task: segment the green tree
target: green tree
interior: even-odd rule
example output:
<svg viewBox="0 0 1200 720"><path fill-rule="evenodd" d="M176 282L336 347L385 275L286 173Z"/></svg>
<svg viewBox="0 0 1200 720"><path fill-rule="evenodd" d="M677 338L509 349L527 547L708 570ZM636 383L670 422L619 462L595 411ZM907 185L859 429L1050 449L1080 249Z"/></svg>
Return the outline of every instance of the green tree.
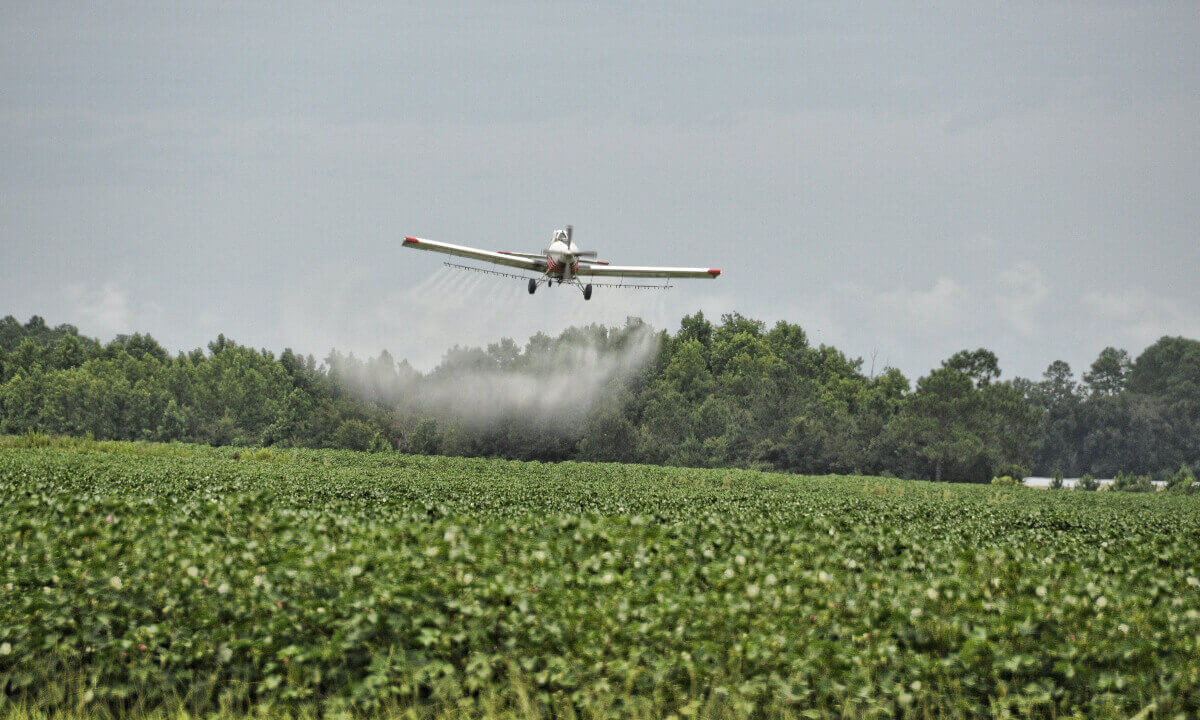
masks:
<svg viewBox="0 0 1200 720"><path fill-rule="evenodd" d="M1130 391L1147 395L1200 404L1200 341L1177 337L1164 337L1147 348L1135 361L1128 375L1128 387Z"/></svg>
<svg viewBox="0 0 1200 720"><path fill-rule="evenodd" d="M1125 350L1115 348L1110 346L1103 349L1088 371L1083 374L1083 381L1091 393L1098 395L1116 395L1124 390L1131 366L1128 354Z"/></svg>
<svg viewBox="0 0 1200 720"><path fill-rule="evenodd" d="M1064 467L1074 473L1080 465L1080 448L1084 429L1081 424L1081 406L1084 400L1075 381L1069 365L1062 361L1055 361L1049 365L1043 375L1042 381L1026 386L1025 393L1027 400L1038 409L1039 422L1034 449L1034 468Z"/></svg>
<svg viewBox="0 0 1200 720"><path fill-rule="evenodd" d="M711 341L713 330L713 326L704 316L702 312L698 312L693 315L685 316L681 321L680 329L675 337L675 341L680 343L692 340L699 342L702 347L707 347Z"/></svg>
<svg viewBox="0 0 1200 720"><path fill-rule="evenodd" d="M408 440L408 451L415 454L432 455L436 454L440 451L442 443L442 434L438 431L437 421L432 418L425 418L418 422L414 428Z"/></svg>
<svg viewBox="0 0 1200 720"><path fill-rule="evenodd" d="M977 458L983 449L981 440L969 429L968 420L975 389L969 376L957 370L944 367L917 381L917 388L902 412L893 420L888 429L894 444L899 446L902 454L915 455L925 467L918 472L924 475L931 467L933 480L941 481L949 475L950 479L979 479Z"/></svg>
<svg viewBox="0 0 1200 720"><path fill-rule="evenodd" d="M664 371L663 378L670 386L684 397L689 404L698 404L714 390L715 385L712 374L709 370L704 346L697 340L689 340L677 346Z"/></svg>
<svg viewBox="0 0 1200 720"><path fill-rule="evenodd" d="M1120 471L1115 478L1112 486L1112 490L1122 492L1134 492L1138 493L1155 491L1155 487L1148 476L1142 475L1126 474Z"/></svg>
<svg viewBox="0 0 1200 720"><path fill-rule="evenodd" d="M176 399L172 397L168 401L163 413L161 422L157 429L157 439L164 441L174 441L183 440L187 438L188 420L186 413L179 405Z"/></svg>
<svg viewBox="0 0 1200 720"><path fill-rule="evenodd" d="M981 348L974 351L961 350L943 362L943 367L960 373L968 377L976 387L983 387L998 379L1001 374L997 356L990 351Z"/></svg>
<svg viewBox="0 0 1200 720"><path fill-rule="evenodd" d="M278 444L288 446L319 445L321 438L313 426L314 412L316 402L311 394L299 387L295 387L288 394L286 400L279 405L274 420L263 430L262 441L264 445Z"/></svg>
<svg viewBox="0 0 1200 720"><path fill-rule="evenodd" d="M79 366L87 359L87 352L83 343L77 335L66 335L55 343L52 355L52 366L57 369L67 369Z"/></svg>
<svg viewBox="0 0 1200 720"><path fill-rule="evenodd" d="M363 451L378 449L379 432L370 424L358 419L350 419L343 422L334 433L333 444L334 448Z"/></svg>
<svg viewBox="0 0 1200 720"><path fill-rule="evenodd" d="M918 381L917 387L901 411L887 427L885 442L896 454L914 459L908 466L920 474L939 481L944 479L985 483L1001 465L1028 464L1037 415L1014 384L996 382L1000 372L995 356L987 350L961 351L944 362L943 366Z"/></svg>
<svg viewBox="0 0 1200 720"><path fill-rule="evenodd" d="M1190 468L1186 465L1181 465L1178 471L1168 479L1167 490L1174 493L1191 494L1197 491L1196 477Z"/></svg>

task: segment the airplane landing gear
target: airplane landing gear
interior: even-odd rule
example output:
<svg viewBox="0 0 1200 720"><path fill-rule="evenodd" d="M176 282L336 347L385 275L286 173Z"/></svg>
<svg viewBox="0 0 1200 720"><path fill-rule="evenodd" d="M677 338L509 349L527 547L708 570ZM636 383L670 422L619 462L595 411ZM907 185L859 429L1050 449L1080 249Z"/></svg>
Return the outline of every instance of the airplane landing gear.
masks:
<svg viewBox="0 0 1200 720"><path fill-rule="evenodd" d="M528 291L530 295L534 294L537 288L537 283L535 279L531 278L528 283Z"/></svg>
<svg viewBox="0 0 1200 720"><path fill-rule="evenodd" d="M590 300L592 293L592 286L589 282L589 284L585 285L583 292L583 296L585 300Z"/></svg>

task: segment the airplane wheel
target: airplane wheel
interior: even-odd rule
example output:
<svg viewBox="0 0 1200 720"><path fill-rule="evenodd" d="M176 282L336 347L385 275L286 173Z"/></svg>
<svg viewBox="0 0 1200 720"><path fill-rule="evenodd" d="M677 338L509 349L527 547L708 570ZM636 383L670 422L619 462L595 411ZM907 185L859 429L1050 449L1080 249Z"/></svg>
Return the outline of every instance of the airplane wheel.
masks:
<svg viewBox="0 0 1200 720"><path fill-rule="evenodd" d="M592 293L592 289L593 289L591 284L587 284L584 289L583 293L585 301L590 299Z"/></svg>
<svg viewBox="0 0 1200 720"><path fill-rule="evenodd" d="M531 278L528 283L528 290L529 294L534 294L537 288L537 284L535 279Z"/></svg>

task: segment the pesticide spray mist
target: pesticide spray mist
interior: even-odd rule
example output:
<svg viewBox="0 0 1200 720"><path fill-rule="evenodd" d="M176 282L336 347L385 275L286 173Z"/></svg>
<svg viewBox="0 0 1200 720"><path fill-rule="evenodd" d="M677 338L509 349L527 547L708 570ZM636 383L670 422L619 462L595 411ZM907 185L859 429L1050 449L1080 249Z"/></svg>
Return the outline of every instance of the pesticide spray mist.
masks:
<svg viewBox="0 0 1200 720"><path fill-rule="evenodd" d="M423 413L455 420L471 427L488 426L512 417L548 422L580 421L603 397L619 394L621 389L653 356L658 346L659 336L644 324L636 323L616 331L596 326L572 329L554 339L543 336L535 337L519 356L511 358L515 346L494 345L490 347L501 360L487 363L485 354L468 351L448 355L446 363L410 385L408 401L413 409Z"/></svg>
<svg viewBox="0 0 1200 720"><path fill-rule="evenodd" d="M508 339L483 348L451 348L432 371L420 374L405 362L396 363L388 354L363 362L351 356L331 355L331 375L362 398L389 407L408 425L425 418L435 419L441 427L453 427L476 433L508 431L515 427L542 433L561 428L576 432L600 401L618 402L622 389L656 356L661 336L648 325L631 317L622 327L612 328L596 325L569 328L556 337L538 333L523 347ZM447 278L448 273L437 273L421 292L436 294L440 282L454 282L457 295L473 298L472 306L502 306L511 300L512 285L480 276Z"/></svg>

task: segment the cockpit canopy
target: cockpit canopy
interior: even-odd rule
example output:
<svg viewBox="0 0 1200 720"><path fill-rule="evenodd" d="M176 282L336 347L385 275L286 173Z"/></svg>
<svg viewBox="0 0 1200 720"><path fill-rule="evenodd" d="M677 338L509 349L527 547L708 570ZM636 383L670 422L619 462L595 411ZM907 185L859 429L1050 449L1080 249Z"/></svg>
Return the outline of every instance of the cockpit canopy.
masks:
<svg viewBox="0 0 1200 720"><path fill-rule="evenodd" d="M554 242L560 241L565 243L569 242L569 237L566 231L562 229L555 231L553 239Z"/></svg>

